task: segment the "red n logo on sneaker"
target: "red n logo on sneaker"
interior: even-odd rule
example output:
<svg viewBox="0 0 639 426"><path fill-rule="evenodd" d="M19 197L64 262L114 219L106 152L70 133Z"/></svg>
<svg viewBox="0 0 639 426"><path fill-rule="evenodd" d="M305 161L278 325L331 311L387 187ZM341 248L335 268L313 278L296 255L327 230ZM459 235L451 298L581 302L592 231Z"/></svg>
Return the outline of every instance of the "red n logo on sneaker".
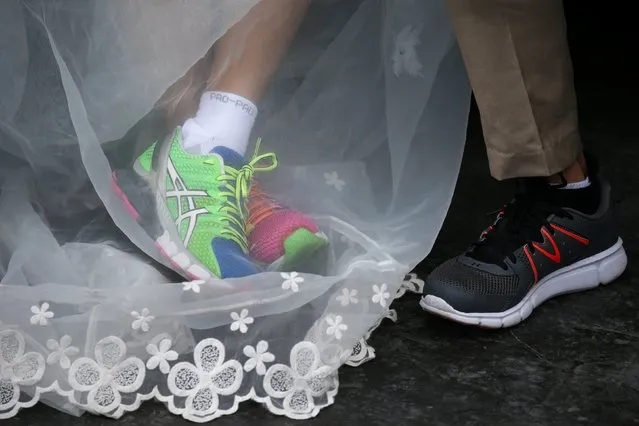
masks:
<svg viewBox="0 0 639 426"><path fill-rule="evenodd" d="M536 251L538 251L546 257L557 264L561 262L561 253L554 239L545 227L541 227L541 232L544 238L543 244L550 242L552 249L552 253L544 249L537 243L532 242L532 245ZM589 245L589 240L554 224L549 224L553 229L584 245ZM532 254L527 246L524 246L524 252L528 259L535 277L535 283L537 283L539 279L538 269L533 260Z"/></svg>
<svg viewBox="0 0 639 426"><path fill-rule="evenodd" d="M567 236L579 242L584 245L589 245L589 240L576 234L565 229L559 226L554 224L550 224L550 225L554 230L558 231Z"/></svg>
<svg viewBox="0 0 639 426"><path fill-rule="evenodd" d="M554 253L551 253L542 248L539 244L535 243L532 244L534 248L545 256L552 261L556 263L561 263L561 254L558 248L556 243L551 234L547 231L545 227L541 227L541 232L544 237L544 244L549 241L551 244Z"/></svg>

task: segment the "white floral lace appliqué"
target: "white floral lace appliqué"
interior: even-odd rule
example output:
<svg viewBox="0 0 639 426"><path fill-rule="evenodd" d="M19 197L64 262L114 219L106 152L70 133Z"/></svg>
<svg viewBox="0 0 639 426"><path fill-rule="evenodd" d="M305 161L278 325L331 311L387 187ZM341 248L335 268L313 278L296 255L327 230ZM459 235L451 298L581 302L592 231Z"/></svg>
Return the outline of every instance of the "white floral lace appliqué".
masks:
<svg viewBox="0 0 639 426"><path fill-rule="evenodd" d="M72 339L69 335L65 335L58 341L51 339L47 341L47 347L52 351L47 358L47 364L51 365L58 364L64 369L69 369L71 364L71 358L75 356L79 353L79 348L72 346L71 347Z"/></svg>
<svg viewBox="0 0 639 426"><path fill-rule="evenodd" d="M351 304L357 304L358 302L357 295L358 293L356 289L351 290L346 288L342 289L342 290L341 294L336 297L337 301L340 302L341 306L345 307Z"/></svg>
<svg viewBox="0 0 639 426"><path fill-rule="evenodd" d="M264 377L263 386L268 396L277 399L283 399L282 405L287 415L295 418L307 415L313 412L316 408L314 397L323 396L330 388L332 370L327 366L321 365L319 351L316 345L310 342L300 342L292 348L290 358L290 367L283 364L275 364L268 369Z"/></svg>
<svg viewBox="0 0 639 426"><path fill-rule="evenodd" d="M243 372L242 365L236 360L229 360L225 362L225 347L218 339L210 338L201 341L194 349L194 364L187 362L181 362L173 366L170 371L167 380L168 388L173 395L186 398L185 405L185 411L183 415L186 419L195 419L202 422L202 418L214 415L219 408L219 395L232 395L240 388L243 378Z"/></svg>
<svg viewBox="0 0 639 426"><path fill-rule="evenodd" d="M373 347L368 344L365 338L361 338L358 342L354 347L352 352L348 359L347 358L346 364L353 367L357 367L375 358L375 351Z"/></svg>
<svg viewBox="0 0 639 426"><path fill-rule="evenodd" d="M297 293L300 289L298 285L304 282L304 278L296 272L292 272L288 273L282 272L281 276L284 280L282 284L282 290L290 290Z"/></svg>
<svg viewBox="0 0 639 426"><path fill-rule="evenodd" d="M34 314L30 319L30 323L33 325L37 325L44 326L48 325L50 319L54 318L54 313L49 310L50 305L46 302L39 306L32 306L30 311Z"/></svg>
<svg viewBox="0 0 639 426"><path fill-rule="evenodd" d="M184 282L182 283L183 287L183 291L192 291L197 294L198 293L200 293L201 289L201 285L202 285L206 282L203 280L192 280L194 281L190 281Z"/></svg>
<svg viewBox="0 0 639 426"><path fill-rule="evenodd" d="M95 360L87 357L80 358L73 362L68 373L68 380L71 387L75 390L81 392L88 392L87 401L89 408L99 413L108 413L120 406L122 398L121 393L134 393L140 388L144 381L146 371L144 363L137 357L125 358L127 350L125 343L120 339L114 336L110 336L98 342L95 346L94 353Z"/></svg>
<svg viewBox="0 0 639 426"><path fill-rule="evenodd" d="M272 353L268 352L268 342L261 340L255 347L248 345L244 347L243 353L248 359L244 365L244 371L249 372L255 369L258 375L264 375L266 372L266 364L271 363L275 360L275 356Z"/></svg>
<svg viewBox="0 0 639 426"><path fill-rule="evenodd" d="M419 39L421 31L408 25L396 36L394 50L392 55L393 69L395 76L399 78L403 73L407 73L410 77L417 77L421 75L422 65L416 48L420 43Z"/></svg>
<svg viewBox="0 0 639 426"><path fill-rule="evenodd" d="M231 331L239 331L243 334L247 333L249 325L253 324L254 318L250 317L247 309L243 309L239 314L236 312L232 312L230 315L233 321L230 326Z"/></svg>
<svg viewBox="0 0 639 426"><path fill-rule="evenodd" d="M143 332L149 332L151 322L154 320L154 316L150 315L150 311L146 308L145 308L140 312L135 311L131 312L131 316L135 319L134 320L131 325L132 330L139 330Z"/></svg>
<svg viewBox="0 0 639 426"><path fill-rule="evenodd" d="M390 298L390 294L388 290L387 284L383 283L381 286L373 285L373 289L374 295L373 293L372 299L373 303L379 304L380 306L385 307L388 305L388 299Z"/></svg>
<svg viewBox="0 0 639 426"><path fill-rule="evenodd" d="M344 189L345 185L345 181L340 178L337 172L333 171L334 172L328 172L324 173L325 180L327 185L332 187L341 192Z"/></svg>
<svg viewBox="0 0 639 426"><path fill-rule="evenodd" d="M331 336L340 341L343 336L343 333L348 330L348 326L343 323L343 317L340 315L336 315L334 316L330 316L325 319L328 325L326 332L328 336Z"/></svg>
<svg viewBox="0 0 639 426"><path fill-rule="evenodd" d="M408 273L405 277L398 291L397 298L404 296L406 292L418 294L423 294L425 282L414 273Z"/></svg>
<svg viewBox="0 0 639 426"><path fill-rule="evenodd" d="M25 353L25 340L22 334L13 330L0 331L0 412L14 408L19 401L21 386L31 386L36 384L42 379L45 369L45 362L43 357L40 353L31 352Z"/></svg>
<svg viewBox="0 0 639 426"><path fill-rule="evenodd" d="M174 361L178 359L178 354L176 351L170 350L172 345L171 339L163 339L156 345L152 343L146 346L147 353L152 356L148 360L146 366L149 370L152 370L159 367L159 370L164 374L168 374L170 370L169 362Z"/></svg>

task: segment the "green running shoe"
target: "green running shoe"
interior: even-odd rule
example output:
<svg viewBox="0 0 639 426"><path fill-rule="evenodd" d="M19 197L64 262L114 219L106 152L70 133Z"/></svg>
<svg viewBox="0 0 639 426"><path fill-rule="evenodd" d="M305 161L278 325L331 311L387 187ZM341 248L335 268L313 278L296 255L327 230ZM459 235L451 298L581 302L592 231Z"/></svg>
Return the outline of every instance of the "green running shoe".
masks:
<svg viewBox="0 0 639 426"><path fill-rule="evenodd" d="M208 155L193 155L184 150L181 143L181 129L177 128L171 137L154 144L143 153L135 163L132 171L114 173L114 190L120 197L130 213L155 240L157 247L170 261L175 269L188 279L207 280L212 277L225 278L242 277L260 272L259 267L249 257L246 230L246 220L248 216L247 200L253 175L256 171L273 170L278 164L274 153L259 155L259 141L254 157L248 163L242 155L226 147L217 147Z"/></svg>

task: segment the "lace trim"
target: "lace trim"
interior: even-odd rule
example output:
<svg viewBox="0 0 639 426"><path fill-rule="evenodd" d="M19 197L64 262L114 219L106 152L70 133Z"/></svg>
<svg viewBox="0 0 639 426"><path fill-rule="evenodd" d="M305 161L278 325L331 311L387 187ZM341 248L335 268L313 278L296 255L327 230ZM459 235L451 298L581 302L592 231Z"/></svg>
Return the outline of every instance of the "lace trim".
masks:
<svg viewBox="0 0 639 426"><path fill-rule="evenodd" d="M110 336L96 343L92 357L83 357L70 361L79 352L67 335L58 341L47 341L48 357L36 351L47 352L37 342L14 327L0 325L0 419L13 418L21 409L33 407L46 393L54 393L68 400L68 408L104 415L116 419L139 408L143 402L154 399L163 402L171 412L193 422L202 423L236 412L241 402L251 400L264 404L270 412L294 419L306 419L316 416L321 409L332 404L339 387L337 367L343 364L356 367L375 358L375 350L366 341L385 318L397 321L397 313L387 308L386 313L359 341L350 353L340 353L341 349L335 342L347 327L338 314L330 314L318 320L305 340L298 343L291 349L288 363L274 363L277 359L269 350L268 342L260 341L254 346L244 346L244 365L238 359L226 359L225 347L219 340L212 338L201 340L193 351L191 360L170 364L178 359L178 353L172 349L174 343L168 334L157 335L145 348L149 356L146 364L138 357L126 355L129 349L121 338ZM422 293L424 283L414 274L408 274L394 298L401 297L407 292ZM64 385L56 381L47 386L40 386L48 366L67 371L67 381ZM151 389L144 389L145 379L154 373L164 378L164 383ZM383 286L375 290L375 304L387 299ZM357 297L350 291L344 291L340 303L352 303ZM247 389L242 384L255 383ZM35 350L27 351L29 345Z"/></svg>

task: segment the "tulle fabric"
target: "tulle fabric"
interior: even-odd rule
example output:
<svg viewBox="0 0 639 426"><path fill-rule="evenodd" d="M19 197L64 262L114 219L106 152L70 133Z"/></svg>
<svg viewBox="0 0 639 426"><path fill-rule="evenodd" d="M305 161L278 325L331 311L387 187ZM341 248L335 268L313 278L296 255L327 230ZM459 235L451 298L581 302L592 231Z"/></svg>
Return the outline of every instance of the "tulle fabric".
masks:
<svg viewBox="0 0 639 426"><path fill-rule="evenodd" d="M150 400L162 401L173 414L201 423L236 411L243 400L260 401L270 412L300 419L311 417L332 403L339 387L338 370L345 364L357 366L375 356L365 340L384 318L395 318L389 304L407 291L420 291L420 280L406 274L430 252L451 200L463 151L470 90L442 1L382 0L315 1L260 107L255 136L263 137L263 149L278 155L279 168L260 177L265 188L281 201L313 216L330 242L329 249L299 271L266 271L243 279L188 281L176 274L159 253L152 239L127 211L111 185L113 172L128 169L140 152L168 131L157 100L209 53L212 44L253 7L258 0L2 0L0 8L0 277L0 418L8 418L40 401L76 416L86 411L117 418Z"/></svg>

